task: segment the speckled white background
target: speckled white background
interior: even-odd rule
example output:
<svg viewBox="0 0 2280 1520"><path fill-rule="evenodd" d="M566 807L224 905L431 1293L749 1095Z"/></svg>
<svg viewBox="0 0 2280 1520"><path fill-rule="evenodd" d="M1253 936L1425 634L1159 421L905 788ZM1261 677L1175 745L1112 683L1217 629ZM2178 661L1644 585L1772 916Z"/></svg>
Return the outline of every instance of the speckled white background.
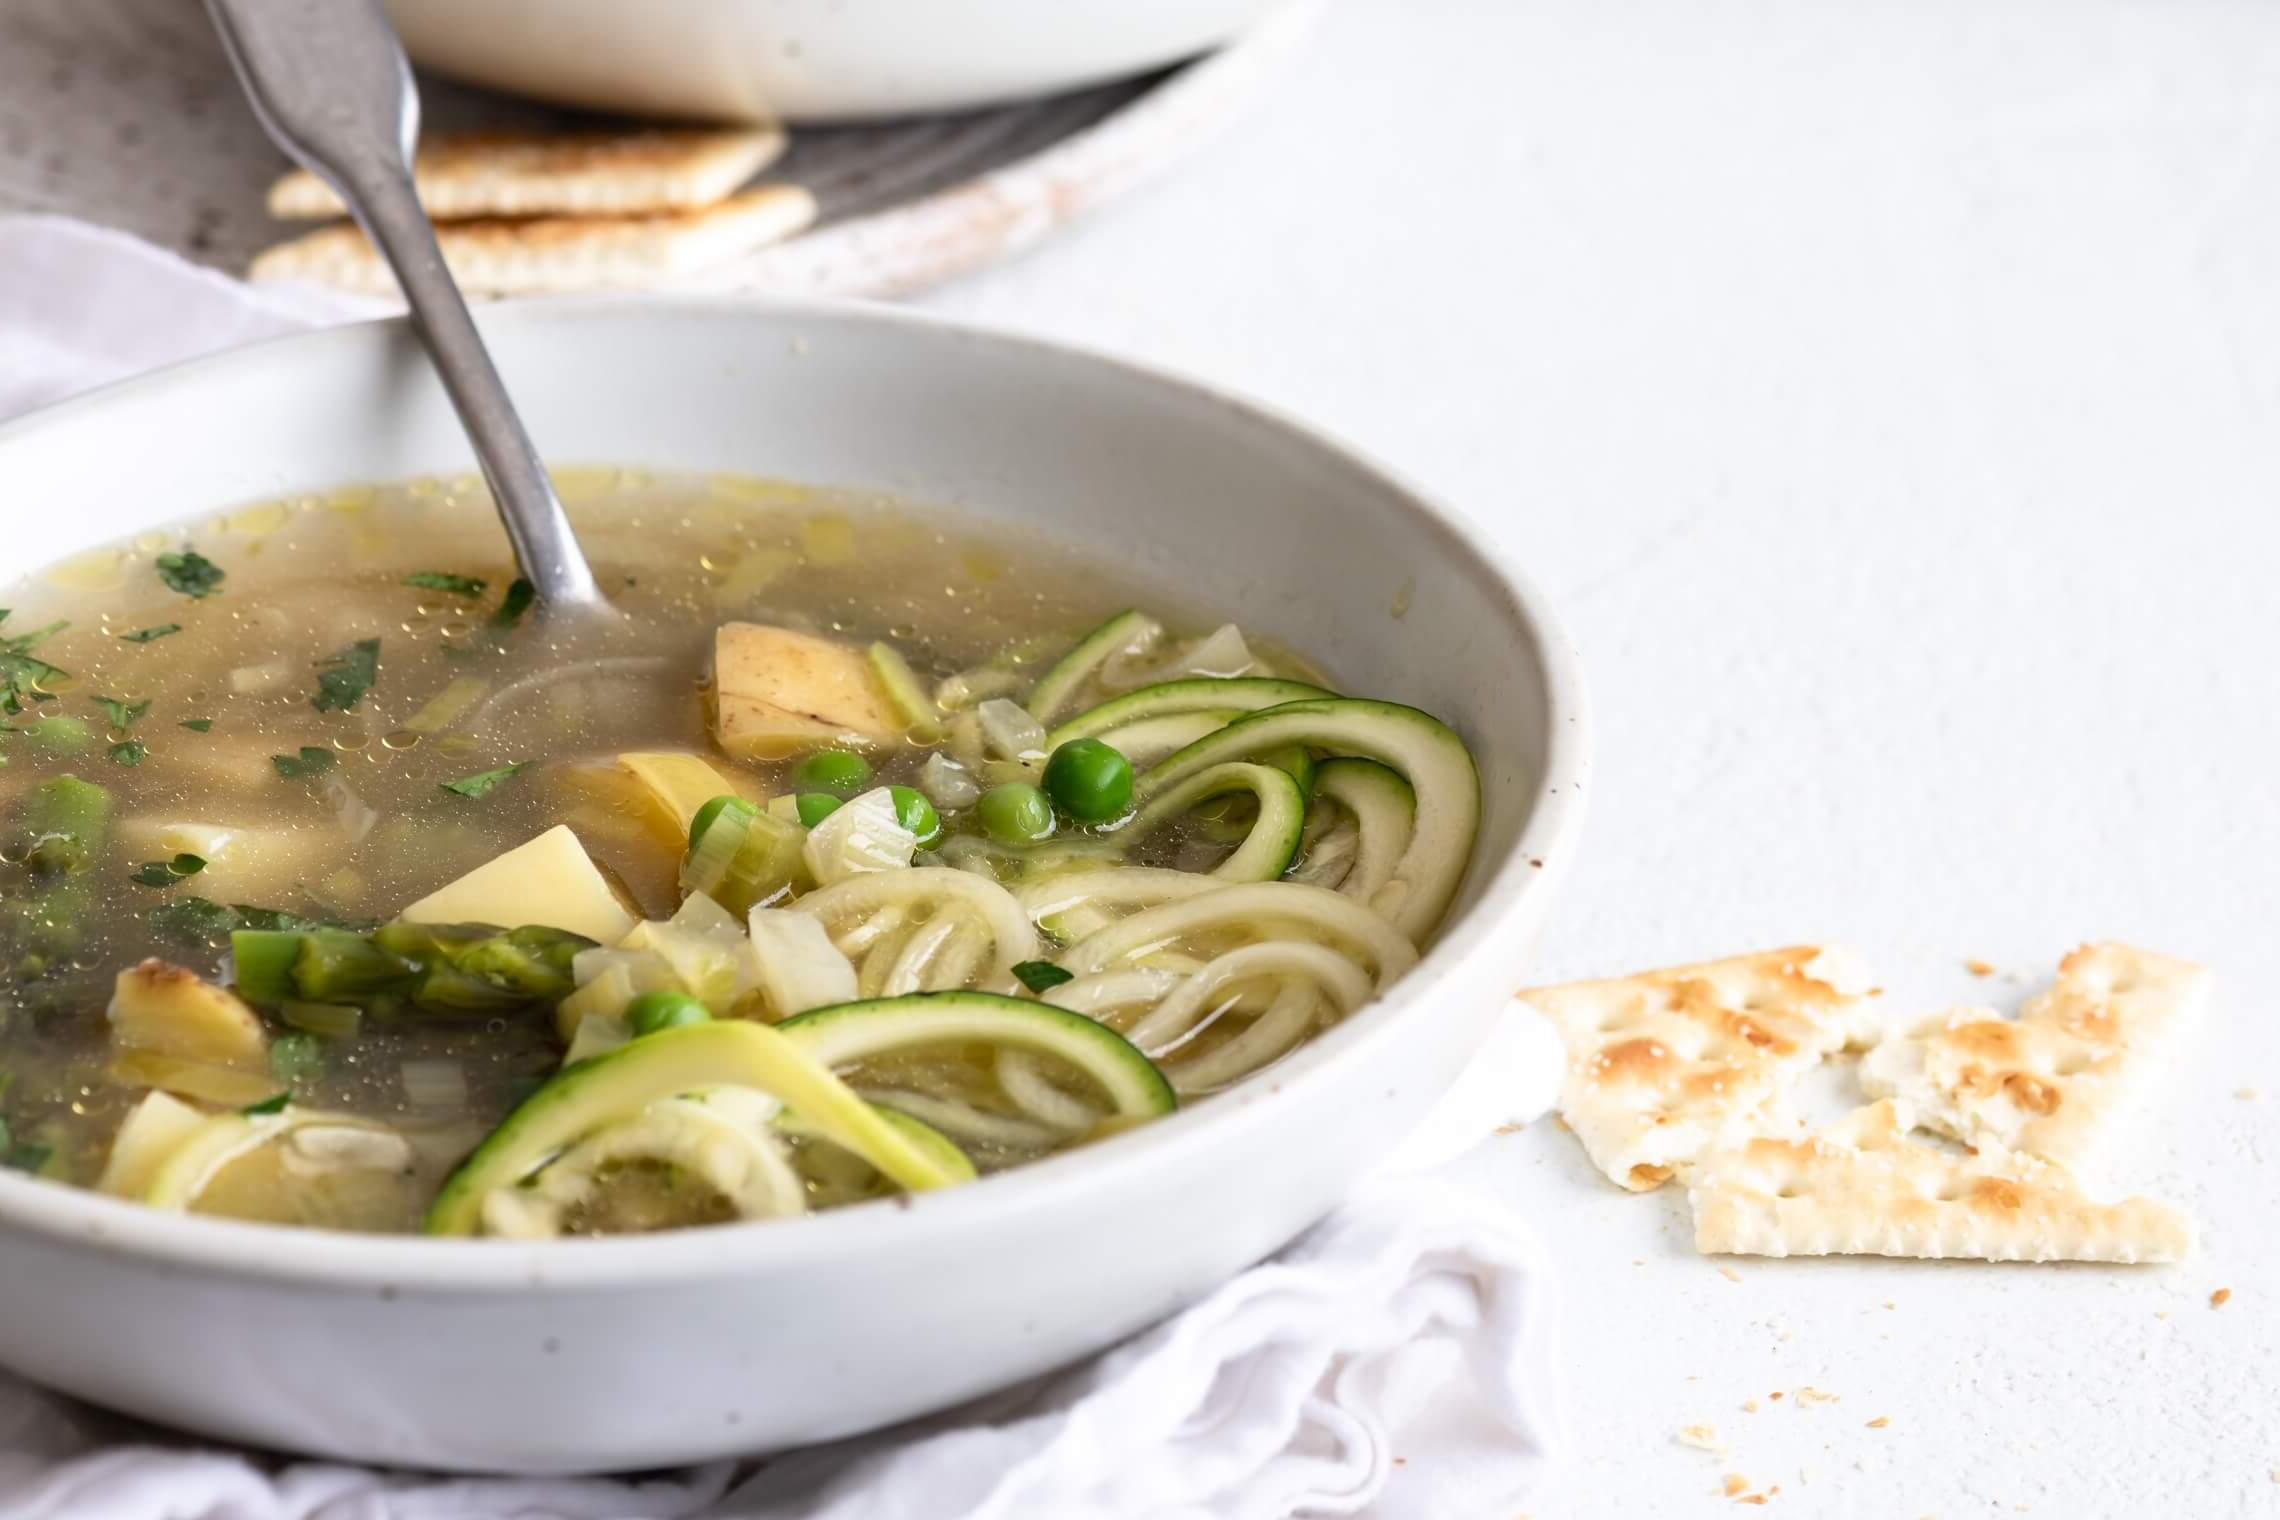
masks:
<svg viewBox="0 0 2280 1520"><path fill-rule="evenodd" d="M2105 1180L2185 1202L2203 1222L2201 1255L2171 1270L1739 1261L1737 1283L1691 1252L1678 1199L1616 1194L1552 1127L1492 1141L1461 1169L1536 1217L1565 1262L1578 1459L1537 1518L1724 1512L1723 1473L1780 1488L1763 1513L1874 1517L2280 1515L2280 1177L2280 244L2280 9L2244 0L1341 0L1293 77L1214 154L1030 259L938 293L930 307L1107 345L1228 380L1345 431L1497 528L1562 603L1590 662L1602 768L1583 859L1542 950L1545 977L1594 974L1824 935L1856 943L1907 1007L1957 995L2015 1002L2023 987L1962 972L1967 955L2038 973L2078 938L2111 935L2212 962L2223 978L2215 1013ZM1672 1439L1699 1420L1733 1446L1719 1459ZM1842 1400L1799 1409L1802 1384Z"/></svg>

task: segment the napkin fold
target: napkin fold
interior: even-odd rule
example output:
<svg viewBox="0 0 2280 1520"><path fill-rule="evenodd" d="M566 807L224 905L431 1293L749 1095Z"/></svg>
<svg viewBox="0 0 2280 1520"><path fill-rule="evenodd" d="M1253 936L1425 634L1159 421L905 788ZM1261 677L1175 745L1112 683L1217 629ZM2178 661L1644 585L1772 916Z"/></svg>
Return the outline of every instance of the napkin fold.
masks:
<svg viewBox="0 0 2280 1520"><path fill-rule="evenodd" d="M1511 1018L1446 1107L1330 1220L1185 1312L1074 1369L923 1422L781 1457L628 1479L440 1478L282 1459L215 1448L71 1402L0 1372L0 1520L990 1520L1278 1520L1291 1514L1509 1520L1562 1443L1553 1396L1553 1283L1531 1235L1509 1211L1480 1193L1424 1174L1507 1120L1531 1120L1550 1106L1561 1058L1540 1019ZM151 367L384 308L311 290L251 288L124 235L51 216L0 217L0 419Z"/></svg>

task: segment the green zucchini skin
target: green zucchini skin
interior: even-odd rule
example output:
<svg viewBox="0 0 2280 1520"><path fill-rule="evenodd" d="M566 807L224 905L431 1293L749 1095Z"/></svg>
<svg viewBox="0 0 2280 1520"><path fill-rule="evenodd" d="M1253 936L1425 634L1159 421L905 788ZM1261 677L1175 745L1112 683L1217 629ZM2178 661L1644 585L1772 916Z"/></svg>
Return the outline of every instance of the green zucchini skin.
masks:
<svg viewBox="0 0 2280 1520"><path fill-rule="evenodd" d="M1050 722L1106 660L1148 628L1157 630L1151 639L1162 636L1159 624L1134 608L1116 614L1080 638L1076 645L1047 671L1030 690L1024 705L1040 723Z"/></svg>
<svg viewBox="0 0 2280 1520"><path fill-rule="evenodd" d="M718 1020L655 1032L561 1070L508 1115L447 1179L429 1210L424 1229L435 1236L477 1234L483 1200L493 1189L514 1185L570 1144L663 1098L712 1085L746 1086L768 1093L835 1141L855 1151L905 1189L926 1190L972 1180L970 1163L960 1172L866 1102L776 1027L747 1020Z"/></svg>
<svg viewBox="0 0 2280 1520"><path fill-rule="evenodd" d="M1172 1112L1179 1103L1174 1089L1155 1064L1110 1027L1053 1004L977 991L941 991L831 1005L799 1015L775 1027L821 1064L834 1068L870 1057L949 1042L1005 1045L1054 1056L1076 1066L1101 1087L1122 1117L1153 1117Z"/></svg>
<svg viewBox="0 0 2280 1520"><path fill-rule="evenodd" d="M1308 683L1265 677L1194 677L1138 688L1085 711L1050 731L1045 744L1048 751L1071 739L1106 736L1110 731L1146 719L1175 714L1219 710L1251 711L1290 702L1334 696L1331 692Z"/></svg>
<svg viewBox="0 0 2280 1520"><path fill-rule="evenodd" d="M1236 760L1204 769L1159 794L1120 830L1138 837L1167 823L1202 802L1237 792L1248 792L1258 800L1258 815L1243 842L1211 874L1225 880L1246 882L1279 880L1298 854L1304 823L1308 795L1298 780L1278 765Z"/></svg>
<svg viewBox="0 0 2280 1520"><path fill-rule="evenodd" d="M1198 773L1229 761L1258 760L1293 745L1376 761L1399 773L1414 791L1414 820L1410 840L1373 904L1414 942L1421 943L1443 916L1469 861L1480 814L1479 780L1473 758L1461 739L1441 721L1415 708L1371 699L1332 697L1292 702L1251 712L1172 755L1135 778L1134 803L1141 808Z"/></svg>

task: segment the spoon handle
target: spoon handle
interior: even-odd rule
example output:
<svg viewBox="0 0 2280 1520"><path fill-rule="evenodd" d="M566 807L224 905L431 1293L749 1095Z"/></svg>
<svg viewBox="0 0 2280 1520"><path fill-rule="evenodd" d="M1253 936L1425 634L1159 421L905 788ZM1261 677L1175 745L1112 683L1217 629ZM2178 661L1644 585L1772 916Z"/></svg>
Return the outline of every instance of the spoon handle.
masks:
<svg viewBox="0 0 2280 1520"><path fill-rule="evenodd" d="M292 158L334 187L389 264L404 294L412 321L468 434L520 565L543 602L559 609L606 606L543 465L469 313L414 189L411 162L418 132L419 100L407 59L375 0L205 0L226 51L265 130Z"/></svg>

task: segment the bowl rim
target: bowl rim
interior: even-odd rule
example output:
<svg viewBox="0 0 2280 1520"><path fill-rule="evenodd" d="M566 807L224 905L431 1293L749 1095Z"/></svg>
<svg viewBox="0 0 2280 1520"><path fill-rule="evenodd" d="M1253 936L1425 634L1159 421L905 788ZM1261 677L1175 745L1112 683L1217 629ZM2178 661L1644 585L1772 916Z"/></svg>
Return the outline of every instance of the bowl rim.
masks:
<svg viewBox="0 0 2280 1520"><path fill-rule="evenodd" d="M994 346L1035 362L1102 366L1141 386L1189 393L1240 427L1271 433L1379 486L1400 512L1488 583L1529 640L1545 700L1546 746L1525 822L1508 856L1491 870L1476 902L1445 924L1416 966L1385 995L1287 1057L1265 1076L1148 1126L951 1190L866 1203L790 1221L771 1220L612 1239L535 1242L359 1234L167 1213L80 1187L0 1172L0 1230L180 1268L216 1270L283 1285L467 1293L595 1289L692 1280L847 1257L876 1248L909 1250L920 1236L962 1237L1055 1204L1071 1188L1104 1188L1245 1125L1272 1124L1332 1067L1367 1060L1370 1049L1424 1011L1459 962L1486 952L1500 932L1541 908L1571 861L1592 773L1592 739L1578 653L1544 596L1499 545L1433 495L1364 451L1279 408L1167 367L1054 340L869 302L791 298L610 295L535 299L479 309L477 322L488 331L684 315L722 322L803 323L893 329ZM165 400L228 372L335 364L361 348L398 342L409 320L397 315L278 335L120 379L0 424L0 471L18 441L130 401Z"/></svg>

